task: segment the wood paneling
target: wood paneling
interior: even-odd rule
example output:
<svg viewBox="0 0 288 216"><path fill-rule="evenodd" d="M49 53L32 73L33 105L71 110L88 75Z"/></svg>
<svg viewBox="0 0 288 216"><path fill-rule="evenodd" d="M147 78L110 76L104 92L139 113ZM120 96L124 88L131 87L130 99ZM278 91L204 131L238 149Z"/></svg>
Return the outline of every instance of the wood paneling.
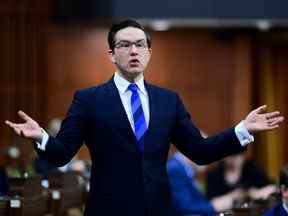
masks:
<svg viewBox="0 0 288 216"><path fill-rule="evenodd" d="M255 77L256 75L255 83L257 87L255 90L255 94L258 101L263 104L267 104L270 111L273 110L280 110L287 122L288 109L287 111L288 103L287 84L288 80L287 75L288 35L284 32L274 32L276 33L265 34L261 34L256 37L254 50L257 54L255 60ZM288 137L287 132L288 128L286 123L284 122L278 130L259 135L257 142L257 148L254 150L258 160L271 176L277 178L280 170L282 166L288 163L288 153L286 145L286 141Z"/></svg>
<svg viewBox="0 0 288 216"><path fill-rule="evenodd" d="M15 144L19 145L22 151L22 157L25 162L29 158L28 156L32 150L32 145L26 141L19 139L14 139L13 135L3 123L6 118L13 121L19 120L17 117L17 111L21 109L38 119L41 123L45 118L45 108L46 74L47 76L46 67L46 30L48 22L48 1L41 1L41 5L38 1L18 1L14 0L1 2L0 19L0 39L1 53L0 51L1 77L0 81L1 89L1 100L3 104L0 107L0 119L1 155L6 152L6 147L11 144Z"/></svg>

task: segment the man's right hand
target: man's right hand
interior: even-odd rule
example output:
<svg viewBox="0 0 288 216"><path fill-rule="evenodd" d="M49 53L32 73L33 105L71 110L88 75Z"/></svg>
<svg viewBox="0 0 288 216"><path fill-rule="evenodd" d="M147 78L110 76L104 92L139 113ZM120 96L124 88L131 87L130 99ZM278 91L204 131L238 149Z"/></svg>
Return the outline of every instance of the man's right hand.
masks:
<svg viewBox="0 0 288 216"><path fill-rule="evenodd" d="M42 129L37 122L30 117L22 111L18 111L18 116L19 114L20 118L24 120L24 123L14 123L7 120L5 122L6 125L13 129L16 134L25 138L27 138L31 139L40 143L42 142L42 137L43 137L42 133Z"/></svg>

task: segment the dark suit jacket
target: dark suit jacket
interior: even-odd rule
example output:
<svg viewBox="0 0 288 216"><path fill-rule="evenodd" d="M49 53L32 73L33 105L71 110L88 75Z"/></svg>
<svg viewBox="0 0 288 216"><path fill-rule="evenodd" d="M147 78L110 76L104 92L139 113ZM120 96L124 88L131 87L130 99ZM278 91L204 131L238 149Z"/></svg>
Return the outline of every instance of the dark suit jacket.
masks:
<svg viewBox="0 0 288 216"><path fill-rule="evenodd" d="M71 106L56 138L50 137L45 151L37 150L40 155L56 165L61 166L67 163L77 152L84 141L89 150L92 161L92 170L90 182L90 194L86 206L85 215L113 216L117 215L134 216L163 216L167 215L170 196L169 184L166 169L166 161L170 143L175 143L180 151L197 163L202 164L210 163L230 154L243 150L236 136L233 127L213 137L203 139L198 130L193 124L179 97L176 93L145 83L149 95L150 113L149 127L145 135L145 149L142 155L139 150L136 139L132 130L113 79L106 83L97 87L87 89L76 92Z"/></svg>
<svg viewBox="0 0 288 216"><path fill-rule="evenodd" d="M177 156L173 155L168 161L167 166L167 170L170 184L171 188L172 202L171 211L176 212L175 216L186 215L214 216L216 213L214 209L210 203L206 200L203 194L199 190L196 184L197 184L196 179L195 179L192 171L193 167L187 164L180 160ZM191 176L187 173L186 169L191 169Z"/></svg>
<svg viewBox="0 0 288 216"><path fill-rule="evenodd" d="M288 216L288 214L285 210L283 206L283 203L281 202L279 203L273 208L263 214L263 216Z"/></svg>

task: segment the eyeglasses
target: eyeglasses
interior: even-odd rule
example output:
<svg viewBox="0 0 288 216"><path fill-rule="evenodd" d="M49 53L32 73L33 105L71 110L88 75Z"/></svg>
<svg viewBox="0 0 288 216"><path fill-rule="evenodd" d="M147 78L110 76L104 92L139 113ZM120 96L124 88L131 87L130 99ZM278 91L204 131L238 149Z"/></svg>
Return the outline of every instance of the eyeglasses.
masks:
<svg viewBox="0 0 288 216"><path fill-rule="evenodd" d="M134 44L137 49L142 51L143 50L146 48L147 48L147 43L143 40L135 42L125 41L121 41L115 44L115 48L120 49L124 51L130 51Z"/></svg>

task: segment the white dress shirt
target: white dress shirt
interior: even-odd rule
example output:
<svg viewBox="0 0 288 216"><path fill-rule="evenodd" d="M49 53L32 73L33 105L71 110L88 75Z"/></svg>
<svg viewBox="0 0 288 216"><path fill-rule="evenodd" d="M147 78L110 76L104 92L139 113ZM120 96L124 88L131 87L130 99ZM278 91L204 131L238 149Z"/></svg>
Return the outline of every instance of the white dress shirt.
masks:
<svg viewBox="0 0 288 216"><path fill-rule="evenodd" d="M125 79L118 74L118 72L116 72L114 76L114 81L119 93L123 107L124 107L126 113L132 129L135 131L134 127L133 118L133 113L132 113L130 101L132 93L128 88L130 82ZM149 101L149 97L144 84L144 79L143 74L138 80L136 83L138 87L138 93L140 97L141 102L145 118L147 125L148 128L150 119ZM236 125L235 130L236 135L241 145L244 146L254 141L254 137L250 134L246 128L243 123L243 121L240 122L240 123ZM37 143L37 147L42 150L44 151L49 137L49 136L44 129L43 132L43 138L41 143Z"/></svg>

